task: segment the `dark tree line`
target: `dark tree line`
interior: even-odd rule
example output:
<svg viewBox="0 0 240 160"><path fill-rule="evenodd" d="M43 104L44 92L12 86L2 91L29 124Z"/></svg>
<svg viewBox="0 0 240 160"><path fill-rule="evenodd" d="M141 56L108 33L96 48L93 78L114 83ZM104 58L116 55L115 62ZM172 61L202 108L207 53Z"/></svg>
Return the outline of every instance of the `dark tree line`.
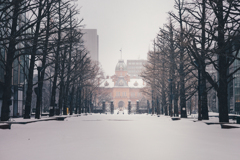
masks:
<svg viewBox="0 0 240 160"><path fill-rule="evenodd" d="M240 25L239 20L239 16L240 6L238 0L231 0L227 1L221 0L192 0L187 2L183 0L175 0L174 11L169 12L169 23L164 25L160 30L156 38L157 51L149 53L149 63L145 66L145 70L142 74L143 78L147 81L150 86L154 85L158 92L162 105L165 110L165 114L172 116L172 109L177 117L175 113L178 109L182 117L186 117L186 101L192 97L197 91L198 95L198 120L208 119L208 103L207 96L210 89L212 88L217 92L219 113L219 122L229 122L228 113L229 113L228 104L228 91L229 83L234 79L234 74L238 72L240 66L234 66L234 62L239 61L239 29ZM217 78L214 77L206 67L212 66L216 70ZM155 72L153 68L154 65L158 66L157 70L162 72ZM172 108L172 99L175 106ZM160 84L155 84L157 80ZM148 92L149 96L152 93Z"/></svg>
<svg viewBox="0 0 240 160"><path fill-rule="evenodd" d="M88 92L93 91L99 83L95 83L97 79L102 78L102 73L99 64L91 61L88 51L84 47L82 38L83 34L81 30L82 26L82 19L78 19L80 9L69 0L10 0L0 1L0 48L5 51L0 56L0 62L1 66L4 71L3 100L1 114L1 120L5 121L9 119L9 106L11 105L13 65L16 61L20 67L24 68L24 74L27 84L26 93L24 118L30 118L32 111L32 97L34 88L37 95L35 119L40 117L44 91L43 88L46 84L50 84L50 116L63 114L67 114L68 107L71 115L75 107L75 113L81 113L81 108L83 104L80 99L91 97ZM34 76L34 71L38 73L37 83L33 82ZM57 102L59 108L54 108Z"/></svg>

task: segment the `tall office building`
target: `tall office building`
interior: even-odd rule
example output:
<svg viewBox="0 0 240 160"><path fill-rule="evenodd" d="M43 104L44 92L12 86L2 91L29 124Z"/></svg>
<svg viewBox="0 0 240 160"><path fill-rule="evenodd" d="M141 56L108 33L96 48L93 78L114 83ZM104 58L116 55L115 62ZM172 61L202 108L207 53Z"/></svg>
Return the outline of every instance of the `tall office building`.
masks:
<svg viewBox="0 0 240 160"><path fill-rule="evenodd" d="M218 104L218 100L217 93L213 88L209 90L208 93L208 103L209 111L217 112L219 111ZM216 69L215 69L213 65L208 65L206 66L206 70L215 82L216 80L217 82L218 77L218 73ZM215 60L217 60L217 56L216 56L212 58ZM211 85L207 82L208 87L210 88ZM197 98L197 92L195 95L195 98ZM195 103L198 104L198 102Z"/></svg>
<svg viewBox="0 0 240 160"><path fill-rule="evenodd" d="M146 64L147 60L127 60L127 68L128 74L130 77L131 78L141 78L140 76L141 72L144 68L144 64Z"/></svg>
<svg viewBox="0 0 240 160"><path fill-rule="evenodd" d="M232 94L233 96L228 98L230 99L230 112L231 110L238 114L240 114L240 72L239 70L233 75L232 79L233 78L232 86L229 88L232 89ZM234 70L235 70L240 67L240 61L236 59L233 64L233 66ZM233 103L233 105L231 105L231 104L231 99ZM239 59L239 54L238 57Z"/></svg>
<svg viewBox="0 0 240 160"><path fill-rule="evenodd" d="M91 58L91 60L95 61L99 61L99 38L97 34L97 29L82 29L83 35L84 33L83 37L84 45L87 51L89 51L90 54L89 54Z"/></svg>

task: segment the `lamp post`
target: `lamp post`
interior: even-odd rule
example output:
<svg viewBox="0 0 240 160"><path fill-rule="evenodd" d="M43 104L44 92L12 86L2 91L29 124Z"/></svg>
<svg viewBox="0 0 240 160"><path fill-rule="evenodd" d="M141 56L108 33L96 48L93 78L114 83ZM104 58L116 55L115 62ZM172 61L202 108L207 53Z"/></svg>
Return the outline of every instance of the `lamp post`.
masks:
<svg viewBox="0 0 240 160"><path fill-rule="evenodd" d="M102 108L104 114L105 112L105 100L103 100L102 104Z"/></svg>
<svg viewBox="0 0 240 160"><path fill-rule="evenodd" d="M152 87L152 116L154 113L154 91Z"/></svg>
<svg viewBox="0 0 240 160"><path fill-rule="evenodd" d="M190 98L189 102L190 100L189 104L190 102L190 116L192 113L192 107L191 103L192 105L192 100L191 99L193 98Z"/></svg>
<svg viewBox="0 0 240 160"><path fill-rule="evenodd" d="M160 105L159 100L157 95L157 112L158 118L160 115Z"/></svg>
<svg viewBox="0 0 240 160"><path fill-rule="evenodd" d="M149 100L147 100L147 114L149 114L149 109L150 107Z"/></svg>
<svg viewBox="0 0 240 160"><path fill-rule="evenodd" d="M131 114L131 101L129 99L128 104L128 114Z"/></svg>
<svg viewBox="0 0 240 160"><path fill-rule="evenodd" d="M137 102L137 106L136 113L139 114L139 100L135 101Z"/></svg>
<svg viewBox="0 0 240 160"><path fill-rule="evenodd" d="M114 114L114 105L112 100L111 103L111 114Z"/></svg>
<svg viewBox="0 0 240 160"><path fill-rule="evenodd" d="M35 92L37 95L37 101L36 108L35 117L36 119L40 119L41 108L42 100L42 91L39 89L42 88L43 81L42 83L41 80L41 75L42 77L41 73L43 69L43 67L37 67L38 73L38 87L35 88Z"/></svg>
<svg viewBox="0 0 240 160"><path fill-rule="evenodd" d="M163 106L164 108L162 101L161 103L162 115L164 114L164 111Z"/></svg>

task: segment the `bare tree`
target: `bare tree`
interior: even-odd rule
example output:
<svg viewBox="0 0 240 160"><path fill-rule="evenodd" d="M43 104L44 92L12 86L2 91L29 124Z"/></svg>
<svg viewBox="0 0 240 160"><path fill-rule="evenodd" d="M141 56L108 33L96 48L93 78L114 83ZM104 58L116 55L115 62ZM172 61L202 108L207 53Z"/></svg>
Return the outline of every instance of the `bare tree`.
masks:
<svg viewBox="0 0 240 160"><path fill-rule="evenodd" d="M46 5L47 1L39 0L40 1L36 2L38 6L38 8L36 8L37 15L36 19L37 23L36 22L33 38L33 42L31 52L31 57L29 71L27 89L27 94L26 98L25 111L24 118L30 118L31 116L31 103L32 97L33 79L33 75L35 64L35 58L38 48L38 44L40 32L40 25L43 18L44 17L46 16L46 12L43 10L47 10L48 9L44 8ZM36 118L41 118L38 116L40 113L40 109L39 107L36 111Z"/></svg>
<svg viewBox="0 0 240 160"><path fill-rule="evenodd" d="M179 30L178 45L179 43L179 58L180 62L178 71L179 73L180 79L179 83L180 87L180 98L181 116L183 118L187 118L186 105L186 104L185 79L186 75L184 61L186 54L186 48L184 42L184 36L183 19L183 15L185 11L184 4L184 0L175 0L175 6L174 6L178 13L179 14L175 14L172 12L169 13L179 24L180 29Z"/></svg>
<svg viewBox="0 0 240 160"><path fill-rule="evenodd" d="M13 63L16 60L20 57L26 55L30 55L35 53L37 48L36 41L37 43L38 32L36 27L33 33L28 31L32 29L37 26L45 15L45 12L42 10L45 10L44 5L45 1L34 1L14 0L12 1L7 1L1 2L1 17L2 17L1 22L1 27L4 27L1 30L1 45L6 51L6 57L1 56L1 60L4 65L5 76L4 79L4 89L2 109L1 118L3 120L9 120L9 109L11 94L12 77ZM32 14L32 16L27 17L28 13ZM26 50L32 50L29 54ZM43 8L39 9L40 5ZM31 78L31 72L29 76Z"/></svg>
<svg viewBox="0 0 240 160"><path fill-rule="evenodd" d="M239 43L239 24L237 12L239 12L238 7L239 9L238 1L227 1L219 0L217 1L202 1L202 3L197 3L199 7L203 8L202 12L193 12L189 9L192 16L197 19L199 24L203 27L199 29L195 33L196 33L200 30L202 34L199 39L195 38L199 36L193 32L192 36L191 45L188 47L191 52L191 54L199 64L199 67L201 67L201 71L202 77L207 79L208 81L217 92L219 108L219 122L228 122L228 85L232 80L233 74L237 72L240 68L232 68L234 62L237 58L239 51L239 47L237 47ZM214 66L219 76L217 82L214 79L205 69L206 64ZM213 12L203 12L205 7L207 11L211 10ZM201 47L199 49L198 45L199 43ZM207 19L206 17L212 17ZM206 110L202 113L206 112Z"/></svg>

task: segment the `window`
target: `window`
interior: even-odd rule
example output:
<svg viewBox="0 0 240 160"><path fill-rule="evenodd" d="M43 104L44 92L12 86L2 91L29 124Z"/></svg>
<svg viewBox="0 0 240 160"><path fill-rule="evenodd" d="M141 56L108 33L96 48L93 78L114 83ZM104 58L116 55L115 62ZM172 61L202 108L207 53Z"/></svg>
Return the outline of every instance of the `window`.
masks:
<svg viewBox="0 0 240 160"><path fill-rule="evenodd" d="M120 92L116 92L116 97L120 97Z"/></svg>
<svg viewBox="0 0 240 160"><path fill-rule="evenodd" d="M135 97L135 93L133 91L131 94L132 99L133 98Z"/></svg>
<svg viewBox="0 0 240 160"><path fill-rule="evenodd" d="M235 102L240 102L240 96L238 95L239 96L235 96Z"/></svg>
<svg viewBox="0 0 240 160"><path fill-rule="evenodd" d="M235 88L235 95L240 95L240 88Z"/></svg>

